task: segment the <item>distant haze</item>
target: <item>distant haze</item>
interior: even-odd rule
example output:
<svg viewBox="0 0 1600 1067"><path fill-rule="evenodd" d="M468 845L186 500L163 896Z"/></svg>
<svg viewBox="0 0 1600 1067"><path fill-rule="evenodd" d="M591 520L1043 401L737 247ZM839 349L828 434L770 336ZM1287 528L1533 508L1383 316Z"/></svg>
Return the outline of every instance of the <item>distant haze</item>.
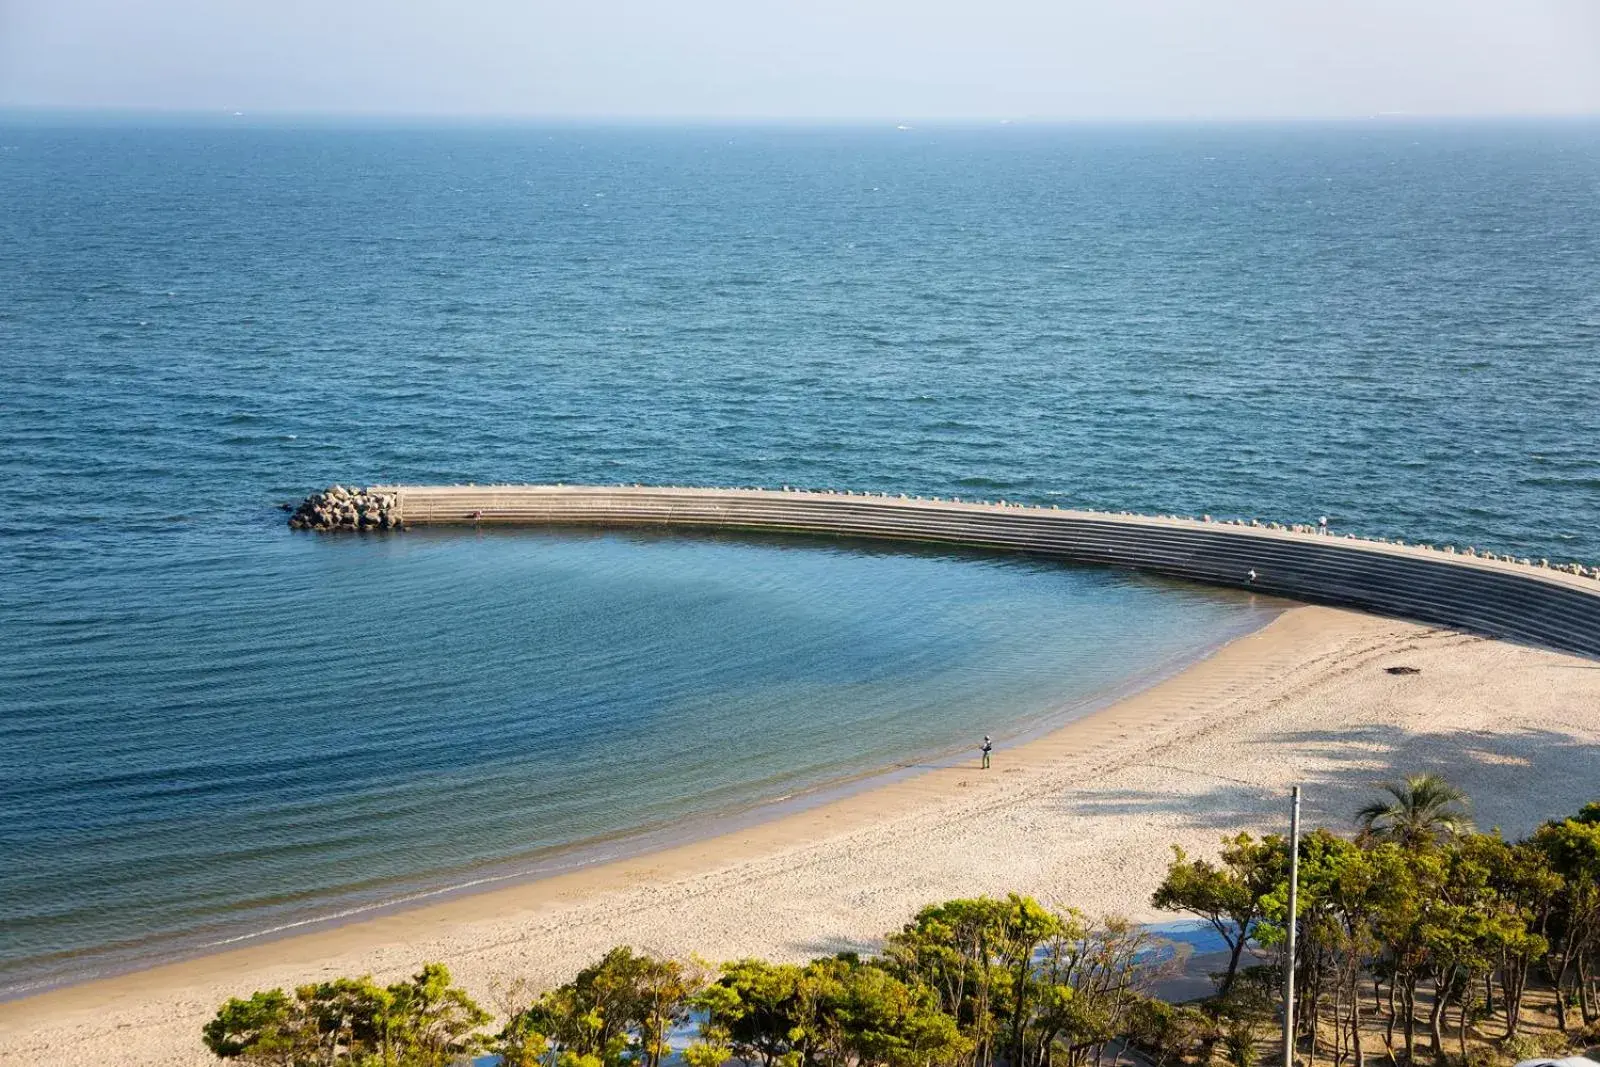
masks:
<svg viewBox="0 0 1600 1067"><path fill-rule="evenodd" d="M1395 113L1426 115L1600 114L1600 4L1592 0L928 0L487 0L445 3L440 0L0 0L0 106L553 118L1063 119L1353 117Z"/></svg>

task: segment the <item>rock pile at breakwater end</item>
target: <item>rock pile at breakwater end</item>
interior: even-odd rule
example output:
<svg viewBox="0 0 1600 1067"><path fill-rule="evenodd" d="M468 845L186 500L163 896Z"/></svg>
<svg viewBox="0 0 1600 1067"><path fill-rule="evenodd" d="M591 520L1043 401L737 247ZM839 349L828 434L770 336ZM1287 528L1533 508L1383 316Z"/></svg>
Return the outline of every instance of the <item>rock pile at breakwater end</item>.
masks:
<svg viewBox="0 0 1600 1067"><path fill-rule="evenodd" d="M405 528L397 495L356 489L335 485L325 491L312 494L295 509L288 522L291 529L330 531L398 530Z"/></svg>

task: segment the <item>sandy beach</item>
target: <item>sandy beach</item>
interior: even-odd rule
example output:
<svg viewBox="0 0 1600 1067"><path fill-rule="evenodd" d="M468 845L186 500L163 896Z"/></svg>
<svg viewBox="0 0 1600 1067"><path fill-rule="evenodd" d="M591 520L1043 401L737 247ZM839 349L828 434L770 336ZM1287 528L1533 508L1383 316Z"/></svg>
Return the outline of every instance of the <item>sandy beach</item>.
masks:
<svg viewBox="0 0 1600 1067"><path fill-rule="evenodd" d="M868 948L923 903L961 895L1018 891L1087 911L1161 920L1147 903L1176 842L1195 852L1214 851L1223 832L1279 829L1286 787L1304 783L1308 824L1344 827L1374 781L1414 770L1439 770L1473 795L1480 825L1519 835L1600 795L1600 663L1403 622L1320 607L1297 607L1171 679L1024 746L999 752L987 773L971 765L930 771L729 834L627 860L0 1004L0 1063L186 1065L214 1062L199 1041L200 1026L227 996L339 974L369 974L389 980L441 959L488 1005L495 987L516 978L557 982L616 943L719 960L750 954L797 959L847 948ZM1392 666L1415 666L1420 674L1388 674Z"/></svg>

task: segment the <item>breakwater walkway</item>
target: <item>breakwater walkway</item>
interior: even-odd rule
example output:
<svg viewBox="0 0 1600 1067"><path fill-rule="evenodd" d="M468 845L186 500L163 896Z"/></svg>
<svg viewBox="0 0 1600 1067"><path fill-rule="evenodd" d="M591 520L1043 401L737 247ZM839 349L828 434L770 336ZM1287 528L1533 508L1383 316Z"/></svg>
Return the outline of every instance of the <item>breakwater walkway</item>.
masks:
<svg viewBox="0 0 1600 1067"><path fill-rule="evenodd" d="M461 525L516 525L684 528L890 539L1024 552L1091 564L1127 567L1198 582L1248 589L1293 599L1350 607L1558 649L1600 659L1600 578L1589 568L1560 569L1539 563L1321 533L1315 528L1057 509L999 503L789 490L576 486L394 486L371 486L364 493L392 508L396 526Z"/></svg>

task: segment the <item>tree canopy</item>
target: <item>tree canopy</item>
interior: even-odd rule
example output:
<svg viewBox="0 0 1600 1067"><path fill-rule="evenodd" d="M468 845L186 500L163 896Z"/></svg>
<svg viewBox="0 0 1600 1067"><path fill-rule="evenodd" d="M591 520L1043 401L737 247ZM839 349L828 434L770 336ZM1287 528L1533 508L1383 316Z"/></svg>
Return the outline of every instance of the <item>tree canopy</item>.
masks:
<svg viewBox="0 0 1600 1067"><path fill-rule="evenodd" d="M1379 786L1385 796L1363 807L1357 814L1357 823L1366 833L1396 841L1406 846L1418 846L1472 830L1470 804L1465 793L1439 776L1431 773L1408 775L1399 783L1384 783Z"/></svg>

